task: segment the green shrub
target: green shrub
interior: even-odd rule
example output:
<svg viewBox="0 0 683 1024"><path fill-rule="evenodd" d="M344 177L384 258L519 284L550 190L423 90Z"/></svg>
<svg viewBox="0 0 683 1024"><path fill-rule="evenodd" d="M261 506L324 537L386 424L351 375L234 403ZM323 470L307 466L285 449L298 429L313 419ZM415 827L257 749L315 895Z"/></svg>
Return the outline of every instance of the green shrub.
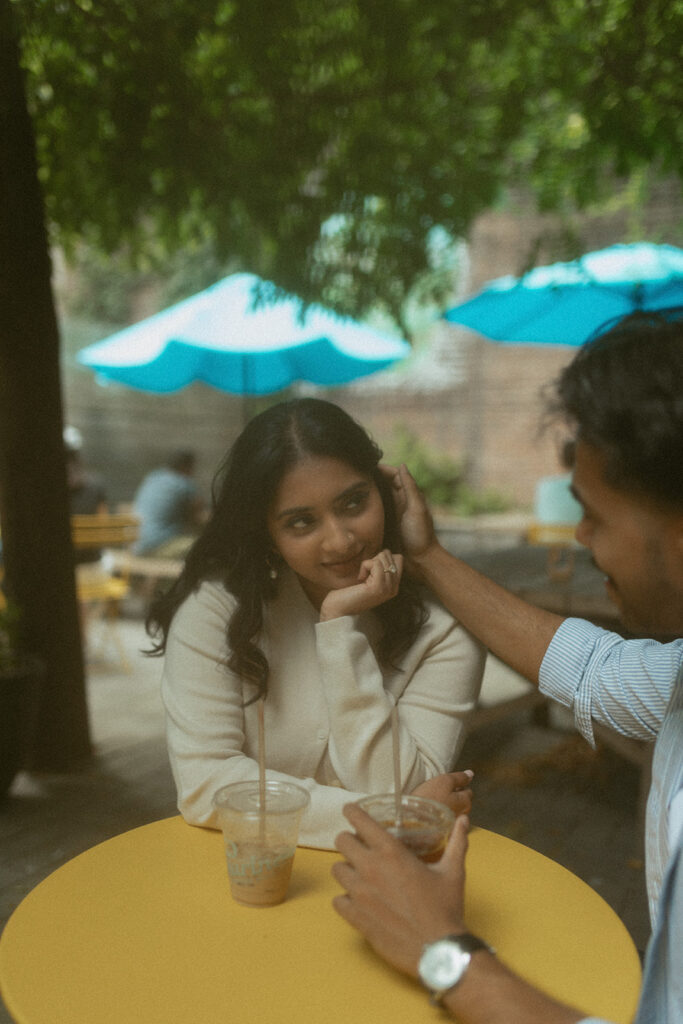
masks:
<svg viewBox="0 0 683 1024"><path fill-rule="evenodd" d="M509 498L499 492L492 490L475 491L464 483L459 490L457 496L455 506L451 511L460 516L467 516L505 512L511 508L513 504Z"/></svg>
<svg viewBox="0 0 683 1024"><path fill-rule="evenodd" d="M465 482L463 467L448 455L433 451L403 424L397 428L391 441L387 448L386 461L395 465L405 462L431 507L444 509L455 515L465 516L506 511L513 504L505 496L492 490L477 492Z"/></svg>
<svg viewBox="0 0 683 1024"><path fill-rule="evenodd" d="M412 432L402 424L396 430L387 454L387 460L393 464L405 463L430 504L437 506L451 506L456 500L462 480L462 470L458 463L446 455L433 452Z"/></svg>

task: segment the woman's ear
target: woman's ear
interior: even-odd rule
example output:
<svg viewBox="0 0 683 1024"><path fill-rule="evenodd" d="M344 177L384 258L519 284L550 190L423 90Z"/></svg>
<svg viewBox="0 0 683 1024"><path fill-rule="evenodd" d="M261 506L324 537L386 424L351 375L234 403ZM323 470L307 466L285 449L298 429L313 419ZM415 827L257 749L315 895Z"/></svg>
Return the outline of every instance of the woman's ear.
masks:
<svg viewBox="0 0 683 1024"><path fill-rule="evenodd" d="M271 549L266 557L266 564L268 569L268 573L271 580L277 580L280 571L285 564L283 558L275 548L271 548Z"/></svg>

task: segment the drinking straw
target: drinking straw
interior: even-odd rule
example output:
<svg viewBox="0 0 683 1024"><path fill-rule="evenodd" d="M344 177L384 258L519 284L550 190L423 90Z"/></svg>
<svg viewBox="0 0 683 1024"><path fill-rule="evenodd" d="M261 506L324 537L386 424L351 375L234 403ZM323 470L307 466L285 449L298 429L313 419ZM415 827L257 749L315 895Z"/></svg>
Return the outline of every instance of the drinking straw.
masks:
<svg viewBox="0 0 683 1024"><path fill-rule="evenodd" d="M398 828L402 825L402 808L401 797L402 793L400 763L399 733L398 708L396 704L392 707L391 716L392 739L393 757L394 783L395 815L395 824Z"/></svg>
<svg viewBox="0 0 683 1024"><path fill-rule="evenodd" d="M257 707L258 713L258 754L259 776L259 810L260 814L259 823L259 836L262 844L265 840L266 785L265 746L264 706L264 697L259 698Z"/></svg>

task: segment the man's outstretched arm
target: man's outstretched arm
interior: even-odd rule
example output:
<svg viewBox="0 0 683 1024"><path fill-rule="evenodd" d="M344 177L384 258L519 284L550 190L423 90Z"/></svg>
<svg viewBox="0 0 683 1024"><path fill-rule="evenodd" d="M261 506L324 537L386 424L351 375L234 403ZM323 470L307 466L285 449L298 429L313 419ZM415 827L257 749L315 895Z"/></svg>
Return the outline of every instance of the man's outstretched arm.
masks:
<svg viewBox="0 0 683 1024"><path fill-rule="evenodd" d="M530 604L494 582L445 550L436 537L430 512L422 495L406 466L402 465L399 470L383 466L384 473L391 478L409 569L435 593L449 611L476 637L499 658L537 685L540 665L551 640L564 618Z"/></svg>

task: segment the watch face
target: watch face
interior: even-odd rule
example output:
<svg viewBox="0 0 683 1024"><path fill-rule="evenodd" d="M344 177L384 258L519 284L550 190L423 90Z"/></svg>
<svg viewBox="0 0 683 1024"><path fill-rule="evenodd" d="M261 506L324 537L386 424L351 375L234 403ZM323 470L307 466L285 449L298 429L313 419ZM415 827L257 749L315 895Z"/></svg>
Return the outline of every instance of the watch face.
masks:
<svg viewBox="0 0 683 1024"><path fill-rule="evenodd" d="M452 987L459 981L470 960L470 954L461 950L453 941L443 940L431 944L422 955L419 966L419 973L422 980L430 989L439 990Z"/></svg>

